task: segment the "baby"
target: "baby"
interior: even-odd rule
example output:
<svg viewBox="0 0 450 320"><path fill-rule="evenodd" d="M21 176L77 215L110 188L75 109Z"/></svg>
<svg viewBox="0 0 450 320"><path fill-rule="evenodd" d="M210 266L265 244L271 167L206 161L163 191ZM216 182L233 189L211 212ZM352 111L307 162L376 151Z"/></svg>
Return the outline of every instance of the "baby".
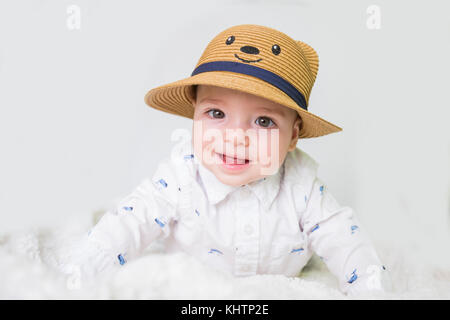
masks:
<svg viewBox="0 0 450 320"><path fill-rule="evenodd" d="M151 179L144 179L138 187L120 202L116 209L108 211L85 237L82 253L75 262L84 274L95 275L111 266L123 266L128 261L139 256L148 245L158 239L164 239L167 252L183 251L216 268L237 276L268 274L297 275L315 252L337 278L342 292L351 294L388 291L390 284L387 272L366 234L351 208L339 205L325 184L317 175L318 163L297 146L298 139L322 136L342 129L308 111L308 99L318 71L318 56L312 48L303 42L294 40L277 30L257 25L238 25L221 32L208 45L190 77L149 91L145 100L148 105L159 110L193 119L192 135L182 135L184 139L173 148L170 156L161 161Z"/></svg>

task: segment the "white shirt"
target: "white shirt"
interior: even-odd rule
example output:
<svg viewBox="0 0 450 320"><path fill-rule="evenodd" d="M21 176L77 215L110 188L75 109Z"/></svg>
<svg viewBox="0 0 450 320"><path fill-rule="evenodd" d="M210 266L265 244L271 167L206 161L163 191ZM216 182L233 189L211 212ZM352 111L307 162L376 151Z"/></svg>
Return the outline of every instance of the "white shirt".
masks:
<svg viewBox="0 0 450 320"><path fill-rule="evenodd" d="M248 276L258 274L283 274L287 276L297 276L315 251L338 280L340 289L345 293L357 293L371 290L389 290L390 282L384 267L351 208L339 205L328 189L325 183L317 177L318 164L305 152L298 148L288 153L284 162L275 174L239 187L228 186L222 183L194 157L192 142L188 139L177 147L169 158L162 159L151 179L145 178L136 189L121 201L115 210L108 211L88 234L89 250L83 250L91 272L95 273L111 265L124 265L127 261L136 257L154 240L164 238L168 253L181 250L196 257L205 263L237 276Z"/></svg>

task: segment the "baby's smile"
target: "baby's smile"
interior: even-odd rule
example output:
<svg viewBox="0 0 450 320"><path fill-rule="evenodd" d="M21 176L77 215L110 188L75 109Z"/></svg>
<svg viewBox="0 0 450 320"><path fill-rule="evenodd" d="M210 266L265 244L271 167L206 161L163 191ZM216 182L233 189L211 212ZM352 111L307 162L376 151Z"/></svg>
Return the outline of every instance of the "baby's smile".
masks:
<svg viewBox="0 0 450 320"><path fill-rule="evenodd" d="M223 160L224 161L226 161L232 163L236 162L237 163L248 163L250 162L249 159L245 158L241 158L234 156L226 154L216 152L216 154L220 156Z"/></svg>
<svg viewBox="0 0 450 320"><path fill-rule="evenodd" d="M216 154L219 158L222 163L222 165L225 170L234 171L240 171L248 168L251 162L247 159L242 159L233 157L229 157L223 154L220 154L216 152Z"/></svg>

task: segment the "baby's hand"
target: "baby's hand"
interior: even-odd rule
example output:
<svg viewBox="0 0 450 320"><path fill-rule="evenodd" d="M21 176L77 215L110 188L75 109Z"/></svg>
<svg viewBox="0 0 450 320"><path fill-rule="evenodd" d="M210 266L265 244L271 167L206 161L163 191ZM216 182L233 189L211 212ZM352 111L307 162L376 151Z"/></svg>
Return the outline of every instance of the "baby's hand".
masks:
<svg viewBox="0 0 450 320"><path fill-rule="evenodd" d="M388 293L392 292L392 283L389 274L386 270L384 266L380 267L376 265L369 265L364 276L358 279L360 281L352 283L348 288L347 295L352 297L359 298L365 298L363 297L372 298L381 298L385 297Z"/></svg>
<svg viewBox="0 0 450 320"><path fill-rule="evenodd" d="M64 247L64 255L60 260L58 266L58 270L67 276L67 285L69 289L80 289L82 285L92 284L92 282L98 278L101 273L114 266L112 257L108 253L106 249L101 247L95 242L90 239L87 235L83 235L71 240L68 245Z"/></svg>

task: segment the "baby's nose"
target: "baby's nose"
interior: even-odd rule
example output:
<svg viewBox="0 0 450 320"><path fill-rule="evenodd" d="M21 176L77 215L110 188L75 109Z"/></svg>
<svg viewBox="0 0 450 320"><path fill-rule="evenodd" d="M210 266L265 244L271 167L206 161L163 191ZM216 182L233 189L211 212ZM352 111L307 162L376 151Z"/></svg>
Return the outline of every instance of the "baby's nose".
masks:
<svg viewBox="0 0 450 320"><path fill-rule="evenodd" d="M234 128L232 129L228 128L225 132L225 141L233 145L243 145L246 147L249 145L250 139L245 130L246 129L240 128Z"/></svg>

